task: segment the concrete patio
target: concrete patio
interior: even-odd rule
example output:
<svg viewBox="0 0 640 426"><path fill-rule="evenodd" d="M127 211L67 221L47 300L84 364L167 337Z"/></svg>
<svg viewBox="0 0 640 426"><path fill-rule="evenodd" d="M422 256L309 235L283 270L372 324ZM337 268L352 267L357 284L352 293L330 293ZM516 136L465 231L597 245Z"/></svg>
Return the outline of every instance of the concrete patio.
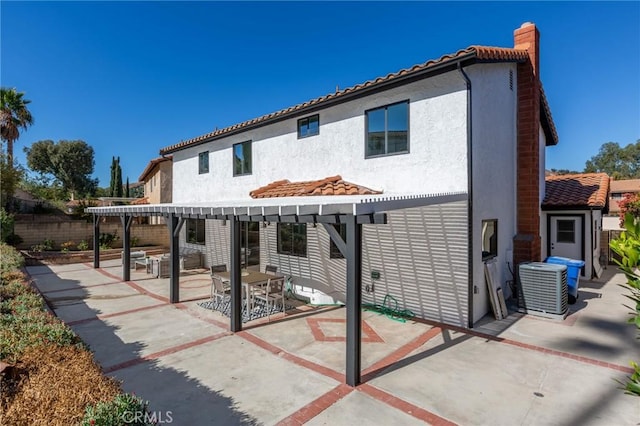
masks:
<svg viewBox="0 0 640 426"><path fill-rule="evenodd" d="M572 313L562 322L514 313L502 321L485 320L471 331L428 321L398 322L374 312L363 312L362 360L363 384L355 388L345 385L345 309L338 307L300 307L286 314L247 323L241 333L229 333L229 319L217 312L203 309L197 303L210 297L209 274L187 273L180 278L181 303L168 304L168 279L154 279L143 270L131 271L131 281L123 282L120 261L105 261L97 271L88 264L27 267L29 274L56 314L74 329L92 349L105 372L123 381L123 388L150 401L150 409L161 423L190 424L319 424L344 425L358 424L563 425L635 425L640 423L640 400L623 394L617 381L630 374L629 361L640 359L640 347L634 326L626 323L624 289L618 286L625 279L610 267L601 281L581 282L579 303L571 306Z"/></svg>

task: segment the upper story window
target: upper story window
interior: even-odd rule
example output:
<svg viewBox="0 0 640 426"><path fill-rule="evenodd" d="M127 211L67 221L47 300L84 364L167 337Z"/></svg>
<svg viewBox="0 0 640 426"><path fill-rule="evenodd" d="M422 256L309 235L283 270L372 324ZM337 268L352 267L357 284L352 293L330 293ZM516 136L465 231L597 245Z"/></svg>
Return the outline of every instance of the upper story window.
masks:
<svg viewBox="0 0 640 426"><path fill-rule="evenodd" d="M199 174L205 174L209 172L209 153L210 152L206 151L198 154Z"/></svg>
<svg viewBox="0 0 640 426"><path fill-rule="evenodd" d="M233 145L233 175L236 176L250 174L252 173L252 168L251 141L245 141L247 142L238 143Z"/></svg>
<svg viewBox="0 0 640 426"><path fill-rule="evenodd" d="M298 139L320 134L319 133L319 115L315 115L298 120Z"/></svg>
<svg viewBox="0 0 640 426"><path fill-rule="evenodd" d="M278 223L277 228L278 233L277 242L277 252L281 254L304 257L307 257L307 242L306 223Z"/></svg>
<svg viewBox="0 0 640 426"><path fill-rule="evenodd" d="M409 152L408 134L409 124L409 101L402 102L366 111L366 138L365 157L372 157Z"/></svg>

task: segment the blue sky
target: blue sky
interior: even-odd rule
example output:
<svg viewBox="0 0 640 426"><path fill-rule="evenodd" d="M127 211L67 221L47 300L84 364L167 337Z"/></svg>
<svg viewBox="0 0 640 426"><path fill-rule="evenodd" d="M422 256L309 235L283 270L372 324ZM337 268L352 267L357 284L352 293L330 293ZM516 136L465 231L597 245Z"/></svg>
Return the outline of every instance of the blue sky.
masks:
<svg viewBox="0 0 640 426"><path fill-rule="evenodd" d="M120 156L124 176L134 182L162 147L333 92L337 86L345 88L475 44L513 47L513 31L526 21L535 22L541 33L541 76L560 138L560 145L547 149L547 168L583 170L585 161L597 153L602 143L613 141L625 145L640 139L640 2L410 2L406 3L364 2L258 2L2 2L0 8L1 30L0 83L25 92L36 124L23 133L15 148L17 161L26 164L22 148L42 139L83 139L93 147L97 156L95 175L103 186L108 186L111 156Z"/></svg>

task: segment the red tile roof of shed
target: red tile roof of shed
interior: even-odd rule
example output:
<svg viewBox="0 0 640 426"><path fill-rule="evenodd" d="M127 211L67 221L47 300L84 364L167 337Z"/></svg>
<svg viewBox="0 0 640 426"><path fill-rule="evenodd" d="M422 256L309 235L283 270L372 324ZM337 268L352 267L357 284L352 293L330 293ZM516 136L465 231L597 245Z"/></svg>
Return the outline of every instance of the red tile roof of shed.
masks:
<svg viewBox="0 0 640 426"><path fill-rule="evenodd" d="M248 128L267 124L271 121L280 117L302 113L307 109L355 93L381 86L388 82L417 74L433 67L460 59L475 59L482 62L524 62L529 59L528 52L522 49L484 46L474 45L451 54L444 55L439 58L420 64L353 86L282 110L220 129L214 131L161 149L160 153L164 155L194 145L217 139L226 135ZM543 124L547 138L547 145L555 145L558 141L558 137L545 94L541 88L541 112L544 116Z"/></svg>
<svg viewBox="0 0 640 426"><path fill-rule="evenodd" d="M313 181L291 182L287 180L276 181L250 192L251 198L266 198L279 197L302 196L341 195L363 195L380 194L383 192L374 190L342 180L341 176L338 175L320 180Z"/></svg>
<svg viewBox="0 0 640 426"><path fill-rule="evenodd" d="M542 204L542 208L573 207L581 207L604 208L607 202L607 198L609 189L609 178L607 174L603 173L587 173L583 174L555 175L546 177L546 184L545 197Z"/></svg>

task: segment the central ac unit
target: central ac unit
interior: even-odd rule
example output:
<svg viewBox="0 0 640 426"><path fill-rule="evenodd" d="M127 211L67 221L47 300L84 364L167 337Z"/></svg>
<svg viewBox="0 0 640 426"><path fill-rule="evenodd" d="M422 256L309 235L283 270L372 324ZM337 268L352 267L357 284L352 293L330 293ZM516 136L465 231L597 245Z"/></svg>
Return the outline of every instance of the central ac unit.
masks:
<svg viewBox="0 0 640 426"><path fill-rule="evenodd" d="M567 265L552 264L539 262L532 262L519 264L518 297L518 303L521 311L532 314L557 319L562 319L567 316L568 310Z"/></svg>

